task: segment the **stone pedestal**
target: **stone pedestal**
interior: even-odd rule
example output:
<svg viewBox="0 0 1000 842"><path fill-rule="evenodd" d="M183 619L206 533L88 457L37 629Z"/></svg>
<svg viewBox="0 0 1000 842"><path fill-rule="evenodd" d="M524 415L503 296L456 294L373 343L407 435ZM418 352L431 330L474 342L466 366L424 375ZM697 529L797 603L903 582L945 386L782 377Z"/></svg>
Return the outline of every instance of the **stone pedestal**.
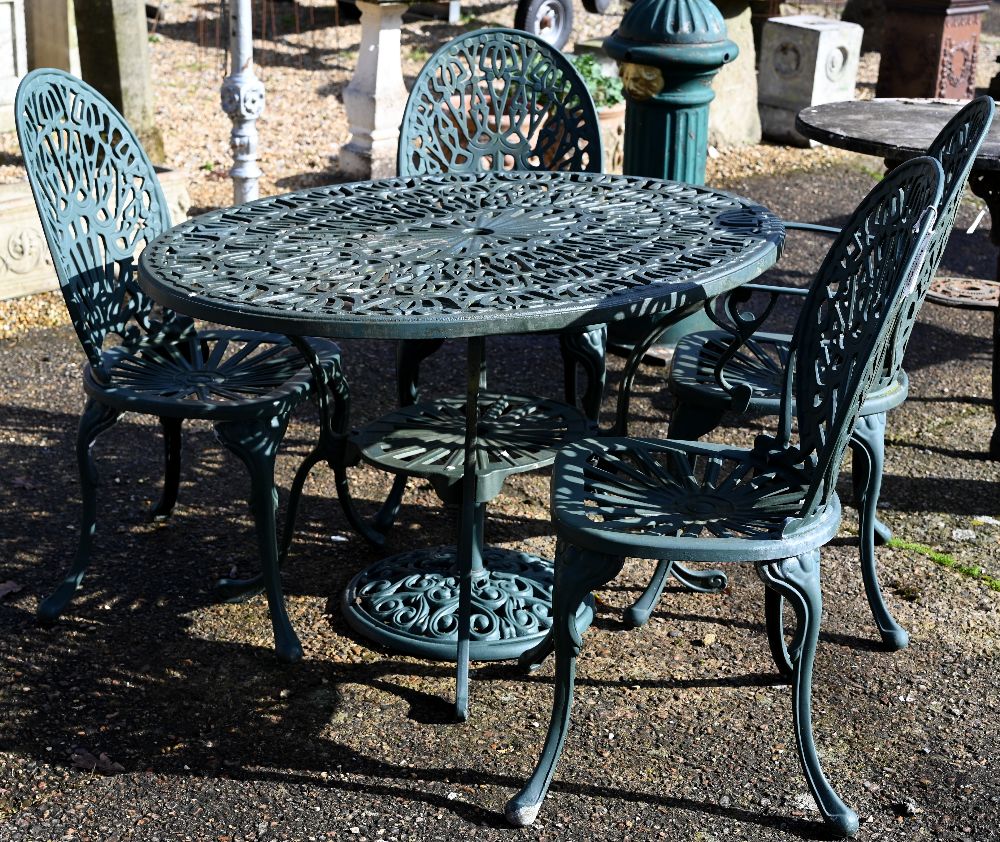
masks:
<svg viewBox="0 0 1000 842"><path fill-rule="evenodd" d="M805 147L811 142L796 131L794 125L796 115L803 108L813 105L854 99L855 89L863 30L856 24L810 15L799 15L771 19L764 25L759 69L759 105L764 134L771 139Z"/></svg>
<svg viewBox="0 0 1000 842"><path fill-rule="evenodd" d="M28 182L0 184L0 299L8 299L58 289L58 283ZM172 220L176 223L185 220L190 206L186 176L179 171L158 169L158 176L166 198Z"/></svg>
<svg viewBox="0 0 1000 842"><path fill-rule="evenodd" d="M723 15L728 38L737 45L739 52L734 60L722 66L711 85L716 95L710 106L708 136L709 144L719 148L756 144L761 140L761 126L757 106L757 77L755 71L755 49L749 0L713 0Z"/></svg>
<svg viewBox="0 0 1000 842"><path fill-rule="evenodd" d="M395 175L399 129L407 97L401 66L400 33L403 12L407 9L407 3L358 0L357 5L361 12L362 35L357 65L353 76L343 95L351 136L349 142L339 149L339 168L342 173L356 179L379 178Z"/></svg>
<svg viewBox="0 0 1000 842"><path fill-rule="evenodd" d="M27 71L26 45L23 0L0 0L0 132L13 131L14 125L13 104L17 86L21 78Z"/></svg>
<svg viewBox="0 0 1000 842"><path fill-rule="evenodd" d="M164 161L163 137L156 126L154 116L146 18L144 4L135 0L75 0L75 16L78 33L80 60L83 78L103 94L119 111L136 134L153 163Z"/></svg>
<svg viewBox="0 0 1000 842"><path fill-rule="evenodd" d="M974 96L975 74L982 14L989 6L981 0L885 0L886 10L879 77L876 92L877 97L933 97L966 99Z"/></svg>
<svg viewBox="0 0 1000 842"><path fill-rule="evenodd" d="M30 0L25 7L28 64L31 68L48 67L61 69L80 77L80 62L73 0Z"/></svg>

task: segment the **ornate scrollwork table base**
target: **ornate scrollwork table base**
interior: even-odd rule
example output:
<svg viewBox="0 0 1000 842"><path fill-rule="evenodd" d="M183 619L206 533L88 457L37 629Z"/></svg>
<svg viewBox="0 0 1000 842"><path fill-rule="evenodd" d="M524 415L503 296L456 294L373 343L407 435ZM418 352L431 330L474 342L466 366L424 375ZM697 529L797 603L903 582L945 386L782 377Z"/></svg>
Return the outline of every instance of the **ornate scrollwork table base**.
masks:
<svg viewBox="0 0 1000 842"><path fill-rule="evenodd" d="M350 582L343 596L343 611L353 630L391 649L409 655L455 662L458 639L459 576L456 547L440 547L405 552L379 561L357 574ZM473 580L470 659L481 661L514 659L541 641L552 625L551 600L553 581L553 562L536 555L490 546L483 551L484 570ZM576 618L580 632L590 626L593 616L592 599L583 605Z"/></svg>

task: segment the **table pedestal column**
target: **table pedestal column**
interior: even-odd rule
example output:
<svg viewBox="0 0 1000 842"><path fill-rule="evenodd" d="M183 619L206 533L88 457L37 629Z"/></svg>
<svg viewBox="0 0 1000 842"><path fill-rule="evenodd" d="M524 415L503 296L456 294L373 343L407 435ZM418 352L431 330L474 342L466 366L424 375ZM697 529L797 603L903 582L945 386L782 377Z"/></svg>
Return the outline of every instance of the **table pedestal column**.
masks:
<svg viewBox="0 0 1000 842"><path fill-rule="evenodd" d="M998 250L995 273L996 281L967 281L961 278L949 279L946 292L937 297L933 284L928 298L939 304L967 309L990 310L993 318L992 330L993 350L991 378L991 400L995 422L989 445L989 459L1000 460L1000 356L997 351L1000 346L1000 308L996 289L1000 282L1000 171L981 171L971 173L968 182L969 189L987 205L991 220L990 241ZM884 161L887 173L899 165L901 161L888 158Z"/></svg>
<svg viewBox="0 0 1000 842"><path fill-rule="evenodd" d="M385 559L361 571L349 582L341 604L348 624L360 634L394 650L421 657L451 661L457 664L455 711L459 721L468 718L469 660L513 660L542 641L550 629L554 572L552 562L533 554L484 546L486 500L495 490L480 487L479 435L490 436L491 418L480 416L481 393L485 390L485 338L470 338L462 471L454 471L461 490L458 546L411 550ZM589 626L593 615L591 599L581 609L577 622L581 632Z"/></svg>
<svg viewBox="0 0 1000 842"><path fill-rule="evenodd" d="M969 186L973 193L985 202L990 213L991 223L990 239L992 244L1000 249L1000 172L988 172L972 173L969 179ZM990 440L989 455L992 460L1000 460L1000 356L997 351L1000 346L1000 309L993 308L993 349L991 398L995 421L995 427ZM1000 282L1000 252L998 251L996 275L997 281Z"/></svg>

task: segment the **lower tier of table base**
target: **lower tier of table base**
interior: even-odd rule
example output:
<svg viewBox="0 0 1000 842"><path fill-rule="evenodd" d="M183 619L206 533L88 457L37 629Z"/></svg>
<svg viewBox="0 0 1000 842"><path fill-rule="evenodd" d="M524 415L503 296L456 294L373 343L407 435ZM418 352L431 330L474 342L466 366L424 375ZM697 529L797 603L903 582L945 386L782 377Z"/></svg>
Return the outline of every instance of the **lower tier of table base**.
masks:
<svg viewBox="0 0 1000 842"><path fill-rule="evenodd" d="M347 622L357 633L398 652L437 660L456 661L459 624L459 580L456 549L451 546L405 552L380 561L362 571L351 580L344 594L343 607ZM542 640L551 626L552 562L533 554L488 546L483 552L484 569L473 581L470 647L470 660L485 661L515 659ZM577 615L577 627L583 632L593 619L593 602L589 597Z"/></svg>

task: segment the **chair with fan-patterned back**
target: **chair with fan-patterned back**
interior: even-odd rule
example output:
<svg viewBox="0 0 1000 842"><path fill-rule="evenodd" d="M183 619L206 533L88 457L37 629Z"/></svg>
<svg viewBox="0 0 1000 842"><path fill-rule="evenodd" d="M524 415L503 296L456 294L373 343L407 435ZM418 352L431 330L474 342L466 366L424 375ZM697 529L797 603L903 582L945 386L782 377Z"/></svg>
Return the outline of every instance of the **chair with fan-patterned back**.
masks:
<svg viewBox="0 0 1000 842"><path fill-rule="evenodd" d="M266 590L278 657L291 662L301 657L302 651L285 609L278 567L291 542L294 513L306 470L327 456L337 471L345 511L357 526L343 474L342 442L347 423L347 393L337 346L325 340L302 341L298 349L282 336L234 330L197 330L190 318L156 306L139 288L136 278L136 255L155 237L170 227L168 208L152 164L125 120L97 90L63 71L42 68L27 75L18 88L15 106L16 126L31 188L71 320L87 357L82 380L87 399L80 422L76 446L82 493L82 526L77 552L64 581L38 608L39 619L50 623L62 613L82 582L92 553L97 507L97 480L91 445L128 410L159 417L165 441L165 480L161 498L150 514L156 520L167 518L175 506L179 487L182 424L187 418L213 421L218 439L244 462L251 476L251 499L261 559L261 575L250 580L221 580L217 595L230 601ZM320 442L296 477L280 552L275 521L274 459L294 407L316 395L323 409ZM315 373L325 381L318 390Z"/></svg>
<svg viewBox="0 0 1000 842"><path fill-rule="evenodd" d="M805 776L825 820L840 834L856 833L859 817L839 797L823 774L814 745L811 726L811 676L821 619L820 550L837 532L841 508L834 489L840 465L865 396L876 382L892 339L891 332L913 289L942 192L943 174L939 162L924 156L901 166L880 183L859 206L831 248L805 300L790 346L790 365L784 370L777 436L759 436L751 449L691 441L603 438L582 440L563 449L557 458L552 478L552 508L557 540L552 632L533 650L522 656L522 664L533 668L554 649L556 656L555 698L551 722L539 763L531 779L506 808L508 820L521 826L534 820L545 796L568 730L576 658L583 642L572 618L587 595L615 578L627 557L653 559L669 565L680 562L753 563L766 588L764 610L769 644L777 669L791 678L794 731ZM789 601L798 623L790 643L784 638L783 601ZM792 442L793 425L798 429L798 442Z"/></svg>
<svg viewBox="0 0 1000 842"><path fill-rule="evenodd" d="M850 441L854 458L852 474L859 513L860 565L868 602L884 643L891 649L905 648L909 636L888 610L877 578L875 542L888 540L892 533L877 520L876 511L883 471L886 413L903 403L908 393L908 378L902 367L903 356L921 306L940 263L969 174L991 124L995 108L992 98L983 96L961 109L940 132L926 154L941 161L946 180L936 228L922 272L897 328L880 378L863 406ZM678 343L667 382L677 402L668 433L673 438L695 439L714 430L726 410L773 414L779 411L783 373L790 355L791 336L760 330L778 295L806 295L806 289L751 284L720 301L708 313L722 329L689 334ZM666 575L662 565L637 603L626 611L626 620L632 625L644 624L659 598ZM755 290L770 296L756 318L740 308ZM788 222L786 227L838 234L837 228Z"/></svg>
<svg viewBox="0 0 1000 842"><path fill-rule="evenodd" d="M602 140L596 108L582 78L562 53L537 36L511 29L482 29L462 35L441 47L424 65L410 92L400 131L397 167L400 176L484 171L529 170L600 172L603 164ZM558 334L564 365L564 386L567 403L577 403L577 365L582 368L587 384L579 403L585 415L596 424L605 385L606 326L598 325L583 330L576 328ZM442 345L442 339L401 341L398 356L398 389L401 406L418 402L419 365ZM395 517L407 478L401 474L377 519L380 528L387 528Z"/></svg>

